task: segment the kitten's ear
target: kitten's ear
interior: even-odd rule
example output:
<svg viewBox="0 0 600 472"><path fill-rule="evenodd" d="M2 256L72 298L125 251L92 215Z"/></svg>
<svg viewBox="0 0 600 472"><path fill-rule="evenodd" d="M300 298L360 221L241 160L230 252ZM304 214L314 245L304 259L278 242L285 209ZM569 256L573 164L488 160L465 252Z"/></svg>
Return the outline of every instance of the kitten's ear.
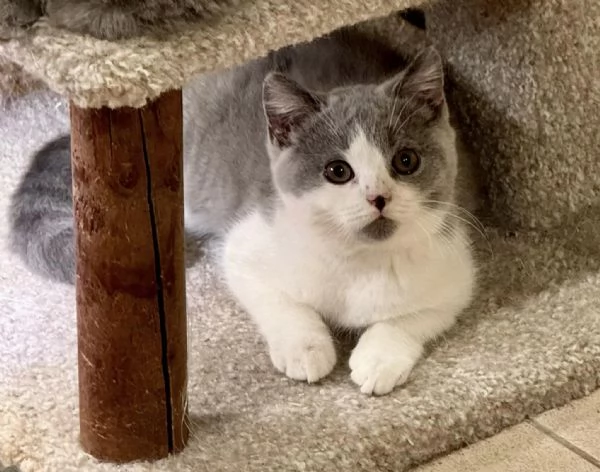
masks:
<svg viewBox="0 0 600 472"><path fill-rule="evenodd" d="M429 47L420 52L410 64L404 72L384 83L383 87L394 96L401 96L408 100L414 101L419 106L428 105L432 111L436 113L440 111L445 100L444 93L444 73L442 60L440 55L433 47Z"/></svg>
<svg viewBox="0 0 600 472"><path fill-rule="evenodd" d="M272 142L282 148L289 146L291 142L291 135L302 123L320 110L322 103L320 99L294 81L282 74L271 72L266 77L263 84L263 105L267 121L269 136Z"/></svg>

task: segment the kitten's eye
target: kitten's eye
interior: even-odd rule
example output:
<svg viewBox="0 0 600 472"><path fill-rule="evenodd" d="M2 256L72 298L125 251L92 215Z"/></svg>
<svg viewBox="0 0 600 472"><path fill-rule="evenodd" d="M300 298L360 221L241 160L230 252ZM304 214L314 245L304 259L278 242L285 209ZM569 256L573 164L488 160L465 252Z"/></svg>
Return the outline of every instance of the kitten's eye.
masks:
<svg viewBox="0 0 600 472"><path fill-rule="evenodd" d="M341 185L346 183L353 179L354 175L353 169L351 167L347 162L341 160L337 160L331 162L327 164L324 171L324 175L327 180L332 183L337 185Z"/></svg>
<svg viewBox="0 0 600 472"><path fill-rule="evenodd" d="M402 149L393 157L392 162L392 166L397 173L403 175L408 175L412 174L417 171L420 166L421 161L418 155L414 150L410 149Z"/></svg>

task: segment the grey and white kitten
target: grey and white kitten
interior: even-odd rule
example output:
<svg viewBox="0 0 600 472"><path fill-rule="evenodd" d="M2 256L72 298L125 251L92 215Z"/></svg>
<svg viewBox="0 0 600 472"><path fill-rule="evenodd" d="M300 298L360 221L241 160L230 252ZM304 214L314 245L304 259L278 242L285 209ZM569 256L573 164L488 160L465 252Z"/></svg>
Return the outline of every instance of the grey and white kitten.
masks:
<svg viewBox="0 0 600 472"><path fill-rule="evenodd" d="M113 40L131 37L147 33L154 33L167 30L183 21L188 21L220 14L225 14L228 8L237 6L241 0L136 0L132 1L114 0L0 0L0 28L16 28L29 26L43 16L53 25L75 32L86 34L100 38Z"/></svg>
<svg viewBox="0 0 600 472"><path fill-rule="evenodd" d="M342 30L311 43L284 49L230 71L200 76L184 90L186 230L221 236L219 259L230 290L253 319L266 340L274 366L291 378L313 382L329 374L337 360L329 325L364 330L350 358L351 377L365 394L385 394L404 382L422 354L424 344L450 327L471 299L475 272L468 236L461 220L453 217L457 207L459 158L444 93L442 59L432 47L409 60L375 41L365 39L352 30ZM12 209L13 240L15 247L33 269L62 280L74 280L73 242L68 139L64 137L40 150L14 197Z"/></svg>

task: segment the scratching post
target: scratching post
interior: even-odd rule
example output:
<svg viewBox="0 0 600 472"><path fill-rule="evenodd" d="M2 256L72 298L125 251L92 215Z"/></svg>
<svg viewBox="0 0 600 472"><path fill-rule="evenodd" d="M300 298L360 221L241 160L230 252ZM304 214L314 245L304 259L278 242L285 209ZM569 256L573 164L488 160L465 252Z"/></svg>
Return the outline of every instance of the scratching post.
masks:
<svg viewBox="0 0 600 472"><path fill-rule="evenodd" d="M80 108L71 103L72 162L77 260L77 301L80 414L80 437L83 448L98 459L116 462L162 458L183 448L188 437L186 390L187 338L186 332L183 209L182 140L182 105L181 90L166 93L143 108L94 109Z"/></svg>

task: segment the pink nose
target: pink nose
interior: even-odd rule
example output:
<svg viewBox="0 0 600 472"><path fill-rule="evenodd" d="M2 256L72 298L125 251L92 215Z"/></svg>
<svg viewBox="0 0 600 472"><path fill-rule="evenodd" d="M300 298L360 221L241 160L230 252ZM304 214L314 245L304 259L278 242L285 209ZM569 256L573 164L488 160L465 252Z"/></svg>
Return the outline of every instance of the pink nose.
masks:
<svg viewBox="0 0 600 472"><path fill-rule="evenodd" d="M367 197L367 199L371 205L372 205L376 208L381 212L384 208L388 200L384 196L380 195L376 195L378 196L371 197Z"/></svg>

